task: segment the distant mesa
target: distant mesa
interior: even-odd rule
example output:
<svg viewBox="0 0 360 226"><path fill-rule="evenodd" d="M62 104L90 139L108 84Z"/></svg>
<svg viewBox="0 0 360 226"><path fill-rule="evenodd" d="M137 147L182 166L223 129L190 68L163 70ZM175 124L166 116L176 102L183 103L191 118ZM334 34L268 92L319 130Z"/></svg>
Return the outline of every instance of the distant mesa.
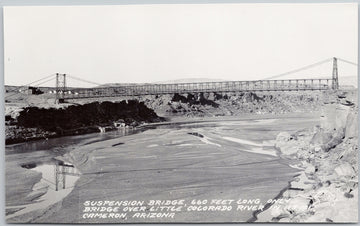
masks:
<svg viewBox="0 0 360 226"><path fill-rule="evenodd" d="M340 77L339 75L339 83L340 89L350 89L357 88L358 86L358 77L356 76L346 76Z"/></svg>

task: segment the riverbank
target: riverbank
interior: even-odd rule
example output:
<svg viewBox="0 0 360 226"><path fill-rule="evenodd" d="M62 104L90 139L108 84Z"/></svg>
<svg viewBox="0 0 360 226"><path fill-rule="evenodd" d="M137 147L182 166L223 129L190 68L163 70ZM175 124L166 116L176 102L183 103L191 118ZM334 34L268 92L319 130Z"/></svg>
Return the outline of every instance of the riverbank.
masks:
<svg viewBox="0 0 360 226"><path fill-rule="evenodd" d="M6 140L6 144L11 144L34 140L45 139L63 136L67 136L76 135L114 130L120 127L132 128L147 123L160 122L165 120L164 118L157 116L155 112L145 106L143 102L139 102L135 100L113 102L94 102L82 105L73 105L62 108L49 108L27 107L17 113L16 117L6 116L6 126L5 130Z"/></svg>
<svg viewBox="0 0 360 226"><path fill-rule="evenodd" d="M321 109L322 103L330 97L334 95L334 91L330 90L326 91L313 91L293 91L289 92L267 91L246 91L237 93L231 92L192 93L184 94L173 94L151 95L136 96L110 97L105 99L111 101L115 101L121 99L136 99L145 103L146 106L154 110L158 115L166 117L188 117L186 118L200 117L242 116L248 114L258 115L265 114L286 114L296 112L315 112ZM92 100L80 99L79 103L88 103Z"/></svg>
<svg viewBox="0 0 360 226"><path fill-rule="evenodd" d="M281 195L283 202L276 203L268 209L263 212L255 213L255 218L257 222L304 222L309 223L313 222L318 223L332 222L341 223L355 223L358 219L358 114L357 93L338 96L338 103L327 103L323 109L321 125L309 130L298 131L295 133L289 133L283 132L278 135L276 141L276 146L280 151L282 158L288 159L293 161L293 167L303 170L300 174L291 181L289 186Z"/></svg>
<svg viewBox="0 0 360 226"><path fill-rule="evenodd" d="M140 102L144 102L147 107L154 110L157 115L167 117L181 116L184 117L206 117L229 116L241 116L245 114L285 114L295 112L309 112L318 111L321 107L324 101L335 94L334 90L320 91L312 90L310 91L292 91L288 92L268 91L246 91L237 93L231 92L192 93L184 94L171 94L132 96L107 97L92 99L75 99L60 105L54 103L54 95L47 94L35 95L30 95L19 93L16 95L8 97L5 104L5 115L15 118L19 111L24 108L29 106L33 106L45 108L63 108L72 105L87 104L96 101L100 102L105 101L118 102L124 100L136 100Z"/></svg>
<svg viewBox="0 0 360 226"><path fill-rule="evenodd" d="M134 127L148 123L164 121L162 117L179 118L191 118L198 119L209 117L215 118L224 116L251 117L251 115L282 115L294 113L315 113L320 111L323 101L334 95L333 91L306 91L285 93L272 91L264 92L251 92L233 93L229 92L215 93L172 94L156 95L149 95L134 97L118 97L98 98L96 103L91 99L84 99L75 100L71 103L66 103L62 105L56 104L51 100L52 96L48 94L34 95L21 94L8 100L5 105L5 128L6 144L12 144L35 140L47 139L57 137L108 131L116 129L113 122L126 127Z"/></svg>

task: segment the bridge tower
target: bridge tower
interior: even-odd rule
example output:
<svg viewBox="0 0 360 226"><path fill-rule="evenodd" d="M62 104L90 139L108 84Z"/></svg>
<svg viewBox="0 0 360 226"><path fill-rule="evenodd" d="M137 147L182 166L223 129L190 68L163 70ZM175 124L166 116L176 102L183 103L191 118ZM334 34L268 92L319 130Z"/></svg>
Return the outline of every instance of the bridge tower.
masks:
<svg viewBox="0 0 360 226"><path fill-rule="evenodd" d="M66 74L62 74L56 73L56 94L55 103L64 103L64 99L66 90Z"/></svg>
<svg viewBox="0 0 360 226"><path fill-rule="evenodd" d="M333 59L333 65L332 80L332 89L336 90L337 89L339 88L338 77L338 72L337 59L335 56Z"/></svg>

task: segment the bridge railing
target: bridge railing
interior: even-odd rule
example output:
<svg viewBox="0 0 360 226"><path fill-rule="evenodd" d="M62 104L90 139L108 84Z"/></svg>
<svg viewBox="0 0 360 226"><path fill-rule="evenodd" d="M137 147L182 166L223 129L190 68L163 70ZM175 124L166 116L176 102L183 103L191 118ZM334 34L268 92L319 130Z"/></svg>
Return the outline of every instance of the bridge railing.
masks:
<svg viewBox="0 0 360 226"><path fill-rule="evenodd" d="M293 79L289 80L270 80L248 81L234 81L214 82L192 83L168 84L151 84L126 86L108 87L74 89L70 91L65 92L64 99L70 99L104 97L129 96L165 94L200 92L230 92L253 91L286 91L309 90L324 90L331 89L333 79Z"/></svg>

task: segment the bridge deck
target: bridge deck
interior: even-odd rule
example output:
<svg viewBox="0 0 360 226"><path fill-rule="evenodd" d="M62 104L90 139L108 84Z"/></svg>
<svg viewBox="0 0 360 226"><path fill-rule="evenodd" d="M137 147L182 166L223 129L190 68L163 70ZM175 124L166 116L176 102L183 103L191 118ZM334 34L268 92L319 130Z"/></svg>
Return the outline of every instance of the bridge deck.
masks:
<svg viewBox="0 0 360 226"><path fill-rule="evenodd" d="M333 79L291 79L289 80L270 80L248 81L236 81L214 82L192 83L168 84L151 84L127 86L108 87L100 88L87 88L73 89L62 94L63 99L71 99L88 98L105 97L128 96L150 95L182 93L209 92L234 92L257 91L289 91L312 90L327 90L332 88Z"/></svg>

